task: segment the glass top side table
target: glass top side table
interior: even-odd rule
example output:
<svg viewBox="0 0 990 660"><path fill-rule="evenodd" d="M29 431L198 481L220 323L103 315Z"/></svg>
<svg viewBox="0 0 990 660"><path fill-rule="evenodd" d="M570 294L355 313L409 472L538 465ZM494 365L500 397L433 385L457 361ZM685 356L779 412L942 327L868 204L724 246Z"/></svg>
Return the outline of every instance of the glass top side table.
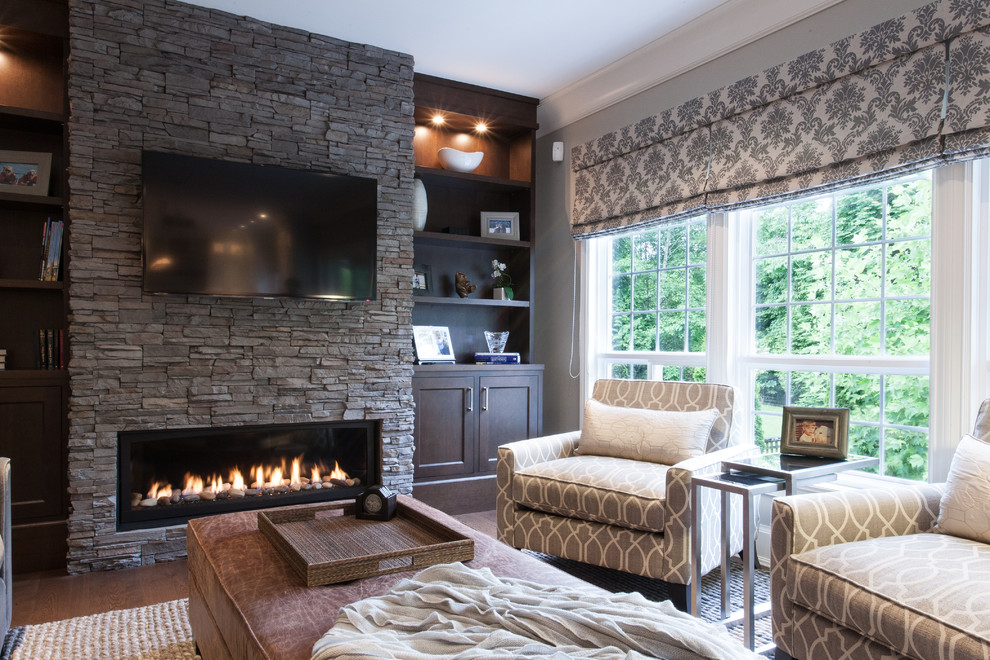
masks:
<svg viewBox="0 0 990 660"><path fill-rule="evenodd" d="M797 488L820 482L835 480L839 472L878 466L880 458L854 455L850 455L845 459L841 459L778 453L773 453L736 461L722 461L722 469L727 472L737 472L760 475L783 479L785 484L785 495L792 495Z"/></svg>

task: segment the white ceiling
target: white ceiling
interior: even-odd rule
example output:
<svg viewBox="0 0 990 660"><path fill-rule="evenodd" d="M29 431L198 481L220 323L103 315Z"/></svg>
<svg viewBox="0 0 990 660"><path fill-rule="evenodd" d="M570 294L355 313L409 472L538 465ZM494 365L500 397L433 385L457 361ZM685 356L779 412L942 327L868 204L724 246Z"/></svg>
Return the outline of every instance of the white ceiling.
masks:
<svg viewBox="0 0 990 660"><path fill-rule="evenodd" d="M495 0L484 4L462 0L433 0L424 4L403 0L185 0L190 3L256 19L412 55L418 72L539 98L541 134L559 128L843 0Z"/></svg>
<svg viewBox="0 0 990 660"><path fill-rule="evenodd" d="M407 0L194 0L190 3L346 40L412 54L417 72L486 86L542 99L731 0L503 0L481 3L458 0L433 0L424 3Z"/></svg>

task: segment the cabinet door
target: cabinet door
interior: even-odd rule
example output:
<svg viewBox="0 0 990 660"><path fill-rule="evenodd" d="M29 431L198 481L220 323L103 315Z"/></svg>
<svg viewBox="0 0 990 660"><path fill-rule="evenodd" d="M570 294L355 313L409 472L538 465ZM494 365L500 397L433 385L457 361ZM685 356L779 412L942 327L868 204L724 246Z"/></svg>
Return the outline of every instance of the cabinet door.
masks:
<svg viewBox="0 0 990 660"><path fill-rule="evenodd" d="M14 524L38 518L59 516L63 514L64 497L62 447L62 388L57 385L0 387L0 454L11 459L11 488L12 520Z"/></svg>
<svg viewBox="0 0 990 660"><path fill-rule="evenodd" d="M535 375L511 375L483 376L479 377L480 391L479 432L479 472L491 472L496 470L498 446L509 442L538 436L541 432L541 392L542 376Z"/></svg>
<svg viewBox="0 0 990 660"><path fill-rule="evenodd" d="M474 473L477 415L477 395L474 378L470 376L453 377L414 377L413 382L413 392L416 408L414 431L414 479L443 477Z"/></svg>

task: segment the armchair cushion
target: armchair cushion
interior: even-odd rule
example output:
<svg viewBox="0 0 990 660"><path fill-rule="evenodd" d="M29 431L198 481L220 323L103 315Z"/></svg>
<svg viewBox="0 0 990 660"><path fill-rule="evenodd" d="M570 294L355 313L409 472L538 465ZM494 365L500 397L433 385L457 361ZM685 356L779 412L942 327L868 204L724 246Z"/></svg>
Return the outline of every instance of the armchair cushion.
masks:
<svg viewBox="0 0 990 660"><path fill-rule="evenodd" d="M966 434L959 444L952 459L937 519L937 529L943 533L990 544L990 445Z"/></svg>
<svg viewBox="0 0 990 660"><path fill-rule="evenodd" d="M585 404L584 419L577 454L604 456L671 465L692 457L703 455L714 423L718 415L718 410L708 409L695 411L659 410L608 405L594 399L588 399Z"/></svg>
<svg viewBox="0 0 990 660"><path fill-rule="evenodd" d="M536 510L574 518L651 532L663 532L665 508L667 465L600 456L576 456L536 464L516 471L512 486L512 499L517 503Z"/></svg>
<svg viewBox="0 0 990 660"><path fill-rule="evenodd" d="M816 614L910 657L937 658L945 648L953 648L956 657L985 657L990 636L990 593L980 587L990 578L990 546L969 540L942 534L919 533L905 536L893 536L820 547L791 557L792 573L785 587L792 602Z"/></svg>

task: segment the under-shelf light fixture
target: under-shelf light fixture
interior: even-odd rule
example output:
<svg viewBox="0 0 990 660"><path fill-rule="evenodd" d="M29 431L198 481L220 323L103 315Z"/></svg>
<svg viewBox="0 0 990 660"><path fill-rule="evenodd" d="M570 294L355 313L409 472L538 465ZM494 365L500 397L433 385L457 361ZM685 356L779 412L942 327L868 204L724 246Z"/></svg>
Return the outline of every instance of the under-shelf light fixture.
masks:
<svg viewBox="0 0 990 660"><path fill-rule="evenodd" d="M441 126L445 124L445 120L444 116L438 113L433 116L431 122L436 126Z"/></svg>

